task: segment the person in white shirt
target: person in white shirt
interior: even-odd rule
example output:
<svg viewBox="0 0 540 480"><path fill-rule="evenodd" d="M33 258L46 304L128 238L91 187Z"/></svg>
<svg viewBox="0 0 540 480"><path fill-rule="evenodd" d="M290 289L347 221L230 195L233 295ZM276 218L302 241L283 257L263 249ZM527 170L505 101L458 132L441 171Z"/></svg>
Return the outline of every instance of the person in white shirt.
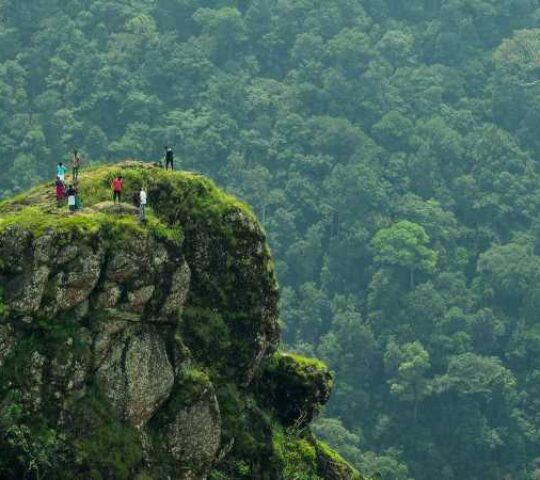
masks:
<svg viewBox="0 0 540 480"><path fill-rule="evenodd" d="M146 222L145 221L145 208L147 201L147 194L143 186L141 189L139 193L139 221L142 223Z"/></svg>
<svg viewBox="0 0 540 480"><path fill-rule="evenodd" d="M70 211L75 211L76 209L76 198L77 192L75 188L71 185L69 185L69 187L66 193L68 198L68 206Z"/></svg>

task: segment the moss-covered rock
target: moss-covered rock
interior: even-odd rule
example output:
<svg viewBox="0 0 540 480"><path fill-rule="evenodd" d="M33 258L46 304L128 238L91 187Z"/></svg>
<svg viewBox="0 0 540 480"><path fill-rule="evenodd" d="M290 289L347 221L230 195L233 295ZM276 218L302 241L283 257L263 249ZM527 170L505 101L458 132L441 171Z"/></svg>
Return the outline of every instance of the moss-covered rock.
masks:
<svg viewBox="0 0 540 480"><path fill-rule="evenodd" d="M278 290L264 233L249 208L199 175L169 171L133 161L116 165L99 167L81 172L80 194L85 208L74 213L56 204L51 185L37 186L28 193L0 203L0 473L0 478L191 479L290 479L293 471L311 471L315 478L354 479L320 448L304 429L330 395L332 379L322 364L290 355L274 354L278 344ZM131 201L142 184L148 191L147 223L140 224ZM114 205L110 202L110 180L119 173L125 178L125 203ZM294 425L300 431L284 433L287 425Z"/></svg>
<svg viewBox="0 0 540 480"><path fill-rule="evenodd" d="M333 387L333 377L325 365L317 360L307 358L297 355L278 352L272 358L263 374L260 389L260 397L271 406L278 418L282 421L284 425L302 428L309 424L319 412L321 407L328 401Z"/></svg>
<svg viewBox="0 0 540 480"><path fill-rule="evenodd" d="M330 480L361 480L364 478L342 458L339 454L328 447L324 442L316 441L315 446L317 461L317 469L320 476L325 479Z"/></svg>

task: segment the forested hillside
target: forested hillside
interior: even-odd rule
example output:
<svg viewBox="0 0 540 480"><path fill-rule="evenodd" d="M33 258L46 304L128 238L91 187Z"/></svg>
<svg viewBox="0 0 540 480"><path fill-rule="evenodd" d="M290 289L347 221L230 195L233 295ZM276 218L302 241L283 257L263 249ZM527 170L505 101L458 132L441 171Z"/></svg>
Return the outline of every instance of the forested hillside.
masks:
<svg viewBox="0 0 540 480"><path fill-rule="evenodd" d="M155 161L171 142L184 168L202 171L253 205L266 227L277 262L286 341L290 349L322 358L337 372L337 390L316 431L367 474L380 473L383 480L532 480L540 478L540 219L540 0L223 0L0 0L0 191L8 195L52 174L54 164L79 147L86 163L118 160L126 156Z"/></svg>

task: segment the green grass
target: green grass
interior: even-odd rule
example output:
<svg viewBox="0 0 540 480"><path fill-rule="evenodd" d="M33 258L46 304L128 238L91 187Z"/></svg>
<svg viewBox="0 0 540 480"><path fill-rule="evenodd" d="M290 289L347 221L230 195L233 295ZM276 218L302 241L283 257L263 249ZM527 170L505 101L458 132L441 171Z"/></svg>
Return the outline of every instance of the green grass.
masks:
<svg viewBox="0 0 540 480"><path fill-rule="evenodd" d="M315 446L306 439L294 435L286 431L280 424L276 423L273 426L273 438L272 436L274 454L282 466L282 470L283 478L289 480L323 480L317 473L317 458Z"/></svg>
<svg viewBox="0 0 540 480"><path fill-rule="evenodd" d="M302 370L307 369L311 369L319 371L326 371L327 367L324 363L316 359L312 358L305 357L301 355L293 353L278 352L275 358L288 359L297 364Z"/></svg>
<svg viewBox="0 0 540 480"><path fill-rule="evenodd" d="M78 231L85 234L93 233L97 232L102 224L106 219L104 214L81 214L70 216L59 213L55 215L46 213L38 206L26 206L19 210L8 213L0 218L0 233L9 227L18 226L30 231L36 236L42 236L47 230L68 231Z"/></svg>
<svg viewBox="0 0 540 480"><path fill-rule="evenodd" d="M288 371L294 371L300 378L310 378L317 374L326 375L328 371L328 367L322 362L313 358L309 358L293 353L286 353L278 351L274 355L270 362L269 367L270 370L275 369L285 369Z"/></svg>
<svg viewBox="0 0 540 480"><path fill-rule="evenodd" d="M122 215L118 216L99 212L82 211L76 214L66 215L61 214L49 215L42 212L38 207L33 206L24 208L18 211L11 213L0 218L0 233L11 227L18 227L32 233L33 237L39 237L48 232L53 232L57 234L70 234L77 238L88 237L101 232L107 237L115 241L121 241L131 236L153 234L157 237L173 241L180 241L182 232L170 230L156 218L151 218L146 227L141 226L135 216Z"/></svg>
<svg viewBox="0 0 540 480"><path fill-rule="evenodd" d="M338 453L330 448L326 443L320 441L316 441L316 448L319 456L321 456L325 458L327 462L330 462L333 466L334 471L338 473L343 479L358 480L364 480L364 477L357 471Z"/></svg>
<svg viewBox="0 0 540 480"><path fill-rule="evenodd" d="M183 239L182 221L188 218L201 220L219 225L226 237L234 240L234 235L227 222L222 222L224 215L240 211L251 220L255 221L255 217L247 205L217 188L213 182L203 176L187 172L172 172L140 162L126 161L118 164L93 166L80 172L79 195L85 208L74 213L69 212L65 204L58 206L55 199L53 182L38 185L24 193L0 202L0 233L8 227L18 225L32 232L35 236L39 236L50 230L80 233L84 235L95 233L104 226L120 232L141 233L145 230L161 239L181 244ZM128 216L96 211L92 207L111 200L111 182L118 175L122 175L124 182L123 202L131 204L135 196L143 185L149 194L150 200L147 210L147 222L144 228L139 226L135 214Z"/></svg>
<svg viewBox="0 0 540 480"><path fill-rule="evenodd" d="M84 170L81 174L80 194L85 200L85 205L91 206L97 203L112 199L110 184L117 175L122 175L126 196L139 190L142 185L149 191L162 189L170 186L175 199L182 199L189 202L196 212L209 214L220 215L233 209L241 210L251 216L252 212L246 204L219 189L213 182L201 175L188 172L169 171L139 162L127 161L121 164L106 166L99 166Z"/></svg>

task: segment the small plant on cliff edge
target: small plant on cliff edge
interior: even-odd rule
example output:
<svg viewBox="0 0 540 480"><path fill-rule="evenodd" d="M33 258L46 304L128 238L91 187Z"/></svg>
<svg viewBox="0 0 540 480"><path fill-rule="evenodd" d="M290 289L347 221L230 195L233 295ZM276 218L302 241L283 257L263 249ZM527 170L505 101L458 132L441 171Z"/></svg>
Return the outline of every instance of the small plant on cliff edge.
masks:
<svg viewBox="0 0 540 480"><path fill-rule="evenodd" d="M0 443L2 451L0 457L0 478L24 478L29 471L38 480L45 478L48 472L52 470L63 461L62 450L62 445L65 440L65 436L55 430L44 425L29 425L24 420L24 409L18 402L12 402L0 409Z"/></svg>
<svg viewBox="0 0 540 480"><path fill-rule="evenodd" d="M306 439L302 438L294 432L284 430L282 426L278 424L274 424L273 429L273 445L274 453L282 465L282 478L288 480L321 480L317 473L317 459L315 447Z"/></svg>

